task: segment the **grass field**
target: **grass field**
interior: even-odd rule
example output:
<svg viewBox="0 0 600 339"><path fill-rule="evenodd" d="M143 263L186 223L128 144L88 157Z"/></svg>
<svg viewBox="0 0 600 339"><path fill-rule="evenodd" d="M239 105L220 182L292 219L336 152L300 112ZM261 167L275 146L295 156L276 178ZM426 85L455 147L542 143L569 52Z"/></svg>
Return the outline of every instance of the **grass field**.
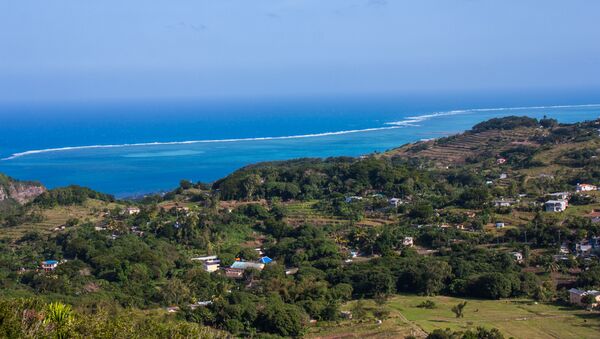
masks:
<svg viewBox="0 0 600 339"><path fill-rule="evenodd" d="M76 205L70 206L59 206L48 209L41 209L37 210L43 215L43 220L40 222L22 224L15 227L3 228L1 236L12 239L16 239L21 237L28 232L35 231L43 233L50 233L54 228L62 226L71 218L77 218L81 223L86 222L95 222L99 220L101 211L106 208L111 209L118 205L114 203L108 203L97 200L90 199L81 206Z"/></svg>
<svg viewBox="0 0 600 339"><path fill-rule="evenodd" d="M493 327L498 328L506 337L525 338L598 338L600 334L600 313L592 313L581 309L545 304L536 304L528 300L502 300L498 301L482 300L469 300L465 310L464 318L457 319L451 311L452 306L458 304L462 299L447 297L441 297L430 298L413 296L407 297L395 297L389 304L389 307L403 314L407 319L428 332L436 328L449 328L457 330L478 326ZM438 306L434 309L425 309L414 307L426 299L432 299Z"/></svg>
<svg viewBox="0 0 600 339"><path fill-rule="evenodd" d="M325 323L312 329L310 337L319 338L357 338L361 337L378 338L401 338L408 335L421 337L437 328L457 330L464 330L481 326L488 328L498 328L506 338L510 337L527 339L546 338L600 338L600 312L591 312L581 309L534 302L530 300L478 300L447 297L396 296L389 301L386 306L391 316L378 326L371 314L361 322L355 320L342 322L338 324ZM450 308L464 300L468 302L464 312L464 318L456 318ZM433 300L436 304L436 308L428 309L415 307L425 300ZM375 304L371 301L367 303L369 309L375 309ZM352 305L345 305L344 309L351 309Z"/></svg>

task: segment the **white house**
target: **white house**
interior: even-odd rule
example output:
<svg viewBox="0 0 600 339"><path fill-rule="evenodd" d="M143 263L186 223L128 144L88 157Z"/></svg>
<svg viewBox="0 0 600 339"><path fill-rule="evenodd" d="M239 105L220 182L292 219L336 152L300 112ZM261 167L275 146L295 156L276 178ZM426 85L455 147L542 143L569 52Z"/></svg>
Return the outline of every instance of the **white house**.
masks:
<svg viewBox="0 0 600 339"><path fill-rule="evenodd" d="M505 227L505 223L503 222L496 222L495 224L496 228L503 228Z"/></svg>
<svg viewBox="0 0 600 339"><path fill-rule="evenodd" d="M577 244L576 245L576 251L579 256L586 256L591 254L594 246L587 241L583 241Z"/></svg>
<svg viewBox="0 0 600 339"><path fill-rule="evenodd" d="M404 237L403 244L404 246L411 247L414 245L414 241L413 237Z"/></svg>
<svg viewBox="0 0 600 339"><path fill-rule="evenodd" d="M549 200L545 202L545 211L548 212L561 212L565 210L568 206L568 202L565 200Z"/></svg>
<svg viewBox="0 0 600 339"><path fill-rule="evenodd" d="M397 207L402 204L403 204L402 200L398 198L392 198L388 200L389 205L392 206Z"/></svg>
<svg viewBox="0 0 600 339"><path fill-rule="evenodd" d="M597 186L589 184L579 184L579 182L576 186L576 191L578 192L593 191L597 190Z"/></svg>
<svg viewBox="0 0 600 339"><path fill-rule="evenodd" d="M203 266L204 270L208 272L214 272L218 270L220 266L220 260L211 260L203 262Z"/></svg>
<svg viewBox="0 0 600 339"><path fill-rule="evenodd" d="M496 200L493 202L495 207L508 207L512 206L515 202L516 201L510 200L506 200L502 199L500 200Z"/></svg>
<svg viewBox="0 0 600 339"><path fill-rule="evenodd" d="M592 307L596 307L599 305L600 301L600 291L592 290L587 290L587 291L574 288L573 288L569 290L569 299L571 304L582 306L588 306L583 303L582 299L586 296L591 294L594 298L596 302L591 305Z"/></svg>
<svg viewBox="0 0 600 339"><path fill-rule="evenodd" d="M140 208L136 207L129 207L125 209L125 214L130 215L135 215L140 213Z"/></svg>
<svg viewBox="0 0 600 339"><path fill-rule="evenodd" d="M55 270L59 263L57 260L45 260L47 261L42 261L41 266L42 269L47 272Z"/></svg>
<svg viewBox="0 0 600 339"><path fill-rule="evenodd" d="M363 200L363 198L359 196L348 196L350 197L346 197L345 200L346 203L350 203L354 201L358 201Z"/></svg>
<svg viewBox="0 0 600 339"><path fill-rule="evenodd" d="M510 253L512 254L514 258L517 263L522 263L523 261L523 256L521 252L514 252Z"/></svg>
<svg viewBox="0 0 600 339"><path fill-rule="evenodd" d="M501 173L499 177L499 179L507 179L508 177L509 176L505 173Z"/></svg>

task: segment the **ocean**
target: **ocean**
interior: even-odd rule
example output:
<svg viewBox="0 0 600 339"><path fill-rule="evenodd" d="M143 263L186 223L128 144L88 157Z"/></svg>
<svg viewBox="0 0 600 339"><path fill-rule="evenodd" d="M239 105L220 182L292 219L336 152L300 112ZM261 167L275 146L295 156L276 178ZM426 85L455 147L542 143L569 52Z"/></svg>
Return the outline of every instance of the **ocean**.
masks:
<svg viewBox="0 0 600 339"><path fill-rule="evenodd" d="M264 100L152 102L134 102L4 105L0 106L0 172L19 179L39 181L50 188L72 184L87 186L100 191L123 197L168 190L176 187L181 179L210 182L222 177L243 166L262 161L310 157L355 156L390 149L410 142L458 133L481 121L500 116L523 115L539 118L547 116L566 123L600 118L600 104L578 100L574 102L555 102L551 99L516 100L485 98L387 97L383 97L317 98Z"/></svg>

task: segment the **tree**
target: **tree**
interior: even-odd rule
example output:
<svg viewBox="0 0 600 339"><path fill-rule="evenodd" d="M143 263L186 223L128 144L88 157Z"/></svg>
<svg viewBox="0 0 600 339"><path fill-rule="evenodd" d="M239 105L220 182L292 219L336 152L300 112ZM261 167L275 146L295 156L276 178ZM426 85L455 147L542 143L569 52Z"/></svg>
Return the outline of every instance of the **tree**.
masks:
<svg viewBox="0 0 600 339"><path fill-rule="evenodd" d="M577 283L579 286L586 287L595 287L600 286L600 265L598 265L593 267L588 270L581 273L578 279Z"/></svg>
<svg viewBox="0 0 600 339"><path fill-rule="evenodd" d="M186 190L192 188L193 185L191 181L184 179L180 181L180 188Z"/></svg>
<svg viewBox="0 0 600 339"><path fill-rule="evenodd" d="M455 314L456 318L460 318L464 317L464 308L465 308L467 304L467 300L463 302L458 304L452 307L451 311Z"/></svg>
<svg viewBox="0 0 600 339"><path fill-rule="evenodd" d="M265 331L287 337L299 337L304 334L307 317L306 313L298 306L290 304L285 304L278 295L273 294L268 297L267 303L264 309L260 314L257 320L257 324Z"/></svg>
<svg viewBox="0 0 600 339"><path fill-rule="evenodd" d="M597 304L596 296L592 294L587 294L582 297L581 301L588 309L592 309L595 304Z"/></svg>
<svg viewBox="0 0 600 339"><path fill-rule="evenodd" d="M431 204L427 202L421 202L412 208L409 214L409 217L414 218L422 219L426 220L432 217L434 212L433 208Z"/></svg>
<svg viewBox="0 0 600 339"><path fill-rule="evenodd" d="M475 279L475 281L471 283L471 290L473 295L484 298L496 299L509 297L512 293L512 282L505 274L494 272L484 274Z"/></svg>

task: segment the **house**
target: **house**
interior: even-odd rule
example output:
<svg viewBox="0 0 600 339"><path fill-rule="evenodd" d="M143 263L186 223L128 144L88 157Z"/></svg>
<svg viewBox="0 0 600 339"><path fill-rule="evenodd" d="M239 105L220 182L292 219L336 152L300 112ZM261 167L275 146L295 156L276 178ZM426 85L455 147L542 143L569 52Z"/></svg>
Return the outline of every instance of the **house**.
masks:
<svg viewBox="0 0 600 339"><path fill-rule="evenodd" d="M220 260L208 260L203 263L203 267L205 271L210 272L214 272L218 270L220 266Z"/></svg>
<svg viewBox="0 0 600 339"><path fill-rule="evenodd" d="M398 207L398 206L403 204L403 201L401 199L397 198L392 198L388 200L389 205L394 207Z"/></svg>
<svg viewBox="0 0 600 339"><path fill-rule="evenodd" d="M344 319L351 320L352 318L352 312L350 311L341 311L340 313L340 317Z"/></svg>
<svg viewBox="0 0 600 339"><path fill-rule="evenodd" d="M492 185L493 183L493 181L489 180L485 182L487 186L488 185Z"/></svg>
<svg viewBox="0 0 600 339"><path fill-rule="evenodd" d="M600 210L595 210L593 211L586 216L590 218L592 223L600 223Z"/></svg>
<svg viewBox="0 0 600 339"><path fill-rule="evenodd" d="M189 207L183 206L177 206L176 209L177 212L183 212L188 213L190 211Z"/></svg>
<svg viewBox="0 0 600 339"><path fill-rule="evenodd" d="M296 268L288 268L285 270L285 274L288 275L293 275L297 273L299 269L300 268L294 267Z"/></svg>
<svg viewBox="0 0 600 339"><path fill-rule="evenodd" d="M550 197L555 200L568 200L570 196L570 193L568 192L557 192L549 194Z"/></svg>
<svg viewBox="0 0 600 339"><path fill-rule="evenodd" d="M348 196L350 197L346 197L345 200L346 203L350 203L354 201L359 201L363 200L363 198L359 196Z"/></svg>
<svg viewBox="0 0 600 339"><path fill-rule="evenodd" d="M589 242L586 240L585 240L577 244L576 245L576 253L580 256L587 256L591 254L593 249L593 245Z"/></svg>
<svg viewBox="0 0 600 339"><path fill-rule="evenodd" d="M579 182L576 186L576 191L579 192L593 191L597 190L597 186L589 184L579 184Z"/></svg>
<svg viewBox="0 0 600 339"><path fill-rule="evenodd" d="M225 274L226 277L234 279L242 279L243 277L244 269L234 268L224 268L223 270Z"/></svg>
<svg viewBox="0 0 600 339"><path fill-rule="evenodd" d="M166 310L168 313L176 313L181 309L177 306L170 306L172 307L167 307Z"/></svg>
<svg viewBox="0 0 600 339"><path fill-rule="evenodd" d="M263 257L259 259L260 263L264 264L268 264L272 262L273 260L267 256L263 256Z"/></svg>
<svg viewBox="0 0 600 339"><path fill-rule="evenodd" d="M513 254L514 260L518 263L522 263L523 261L523 256L521 252L511 252L512 256Z"/></svg>
<svg viewBox="0 0 600 339"><path fill-rule="evenodd" d="M558 254L560 255L553 255L553 261L558 262L563 261L567 261L571 258L567 255L563 254Z"/></svg>
<svg viewBox="0 0 600 339"><path fill-rule="evenodd" d="M409 247L415 246L414 245L414 241L413 237L404 237L403 241L403 245Z"/></svg>
<svg viewBox="0 0 600 339"><path fill-rule="evenodd" d="M205 307L213 304L213 302L209 300L205 301L199 301L195 303L187 305L192 310L194 310L198 308L199 307Z"/></svg>
<svg viewBox="0 0 600 339"><path fill-rule="evenodd" d="M201 257L191 258L192 261L205 261L218 260L218 257L215 255L210 255L212 256L207 256Z"/></svg>
<svg viewBox="0 0 600 339"><path fill-rule="evenodd" d="M505 223L503 222L496 222L495 225L496 228L503 228L505 227Z"/></svg>
<svg viewBox="0 0 600 339"><path fill-rule="evenodd" d="M495 207L509 207L516 203L515 202L514 200L506 200L502 199L500 200L496 200L493 202Z"/></svg>
<svg viewBox="0 0 600 339"><path fill-rule="evenodd" d="M502 158L498 158L496 161L496 163L500 165L506 163L507 159L500 157Z"/></svg>
<svg viewBox="0 0 600 339"><path fill-rule="evenodd" d="M565 210L568 206L568 202L565 200L549 200L545 202L545 211L548 212L561 212Z"/></svg>
<svg viewBox="0 0 600 339"><path fill-rule="evenodd" d="M47 260L41 262L41 268L45 271L47 272L55 270L59 263L58 261L54 260Z"/></svg>
<svg viewBox="0 0 600 339"><path fill-rule="evenodd" d="M135 215L140 213L140 208L136 207L129 207L125 209L125 214L130 215Z"/></svg>
<svg viewBox="0 0 600 339"><path fill-rule="evenodd" d="M499 179L507 179L508 177L509 176L505 173L501 173L499 177Z"/></svg>
<svg viewBox="0 0 600 339"><path fill-rule="evenodd" d="M235 261L231 266L231 268L244 270L251 269L263 270L265 265L266 264L260 263L241 261Z"/></svg>
<svg viewBox="0 0 600 339"><path fill-rule="evenodd" d="M587 290L587 291L574 288L569 290L569 299L570 303L575 305L582 306L588 306L583 302L583 298L588 295L592 295L595 300L596 301L589 306L596 307L600 304L600 291L592 290Z"/></svg>

